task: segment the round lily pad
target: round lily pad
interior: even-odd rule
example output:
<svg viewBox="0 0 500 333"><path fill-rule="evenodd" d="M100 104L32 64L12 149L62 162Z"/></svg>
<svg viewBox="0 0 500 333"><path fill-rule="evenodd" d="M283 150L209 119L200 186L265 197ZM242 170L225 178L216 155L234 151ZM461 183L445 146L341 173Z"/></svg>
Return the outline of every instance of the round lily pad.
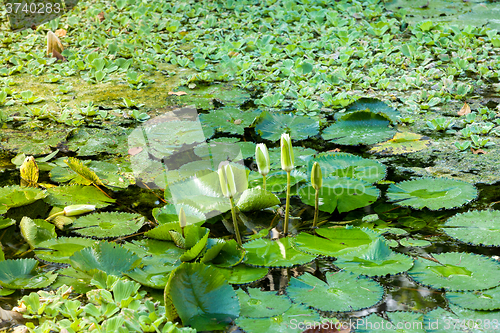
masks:
<svg viewBox="0 0 500 333"><path fill-rule="evenodd" d="M291 244L291 237L287 237L276 240L259 239L245 243L243 246L247 251L246 259L244 263L252 266L271 267L290 267L307 263L315 259L316 256L304 253L293 248Z"/></svg>
<svg viewBox="0 0 500 333"><path fill-rule="evenodd" d="M170 272L174 270L178 266L170 265L150 265L140 268L136 268L133 270L127 272L124 274L141 284L148 287L155 289L164 289L168 281Z"/></svg>
<svg viewBox="0 0 500 333"><path fill-rule="evenodd" d="M125 213L121 212L104 212L100 213L97 213L86 215L77 219L72 226L72 231L80 235L99 238L106 238L123 236L132 234L138 231L144 223L145 219L142 215L138 214Z"/></svg>
<svg viewBox="0 0 500 333"><path fill-rule="evenodd" d="M398 205L406 207L411 207L417 209L421 209L426 207L431 210L448 209L459 207L477 198L478 192L474 185L462 181L443 178L421 178L413 180L400 182L389 186L387 194L389 201L394 202Z"/></svg>
<svg viewBox="0 0 500 333"><path fill-rule="evenodd" d="M355 311L373 306L383 299L384 292L384 288L374 280L345 271L329 272L326 275L326 283L312 275L307 273L297 278L292 278L286 292L294 302L303 304L322 311L341 312L348 312Z"/></svg>
<svg viewBox="0 0 500 333"><path fill-rule="evenodd" d="M94 205L98 208L103 208L117 201L108 197L96 188L92 186L72 185L74 186L61 186L50 188L46 191L50 194L43 200L47 203L53 206L58 206L63 207L71 205L82 204Z"/></svg>
<svg viewBox="0 0 500 333"><path fill-rule="evenodd" d="M498 318L500 313L500 311L477 311L465 309L452 304L449 307L451 311L448 311L442 308L435 309L425 314L424 319L424 326L429 333L457 333L480 332L495 332L499 330L500 326Z"/></svg>
<svg viewBox="0 0 500 333"><path fill-rule="evenodd" d="M247 293L241 289L236 291L241 307L240 316L255 318L267 318L276 316L285 312L290 308L292 304L289 298L284 295L278 295L274 292L270 291L266 292L259 289L249 288Z"/></svg>
<svg viewBox="0 0 500 333"><path fill-rule="evenodd" d="M500 287L498 286L493 288L481 291L450 292L447 292L445 296L452 303L467 309L478 310L496 310L500 309Z"/></svg>
<svg viewBox="0 0 500 333"><path fill-rule="evenodd" d="M246 284L257 281L264 278L268 273L269 269L264 267L254 267L248 266L244 264L240 264L231 268L230 275L228 279L229 283L234 284Z"/></svg>
<svg viewBox="0 0 500 333"><path fill-rule="evenodd" d="M396 133L393 138L385 142L379 143L373 146L368 152L383 155L398 155L416 152L425 149L431 145L431 141L430 138L414 133L406 132L401 133Z"/></svg>
<svg viewBox="0 0 500 333"><path fill-rule="evenodd" d="M45 261L59 263L70 264L69 257L71 257L74 253L92 245L96 243L96 241L88 238L70 237L58 237L60 238L55 238L44 241L38 244L34 251L38 258Z"/></svg>
<svg viewBox="0 0 500 333"><path fill-rule="evenodd" d="M472 211L457 214L447 220L443 229L448 235L461 241L475 245L496 246L500 246L500 211L492 210L486 210L482 211Z"/></svg>
<svg viewBox="0 0 500 333"><path fill-rule="evenodd" d="M37 274L36 269L38 262L36 259L19 259L17 260L5 260L0 262L0 285L5 288L10 289L38 289L46 287L52 284L56 279L58 275L57 273L49 272Z"/></svg>
<svg viewBox="0 0 500 333"><path fill-rule="evenodd" d="M431 287L437 289L443 289L453 291L483 290L500 285L500 281L498 277L500 274L500 264L496 261L487 257L471 253L450 252L432 255L436 261L422 258L416 258L413 268L407 273L417 282Z"/></svg>
<svg viewBox="0 0 500 333"><path fill-rule="evenodd" d="M276 141L280 139L282 133L289 133L291 138L294 140L301 140L306 139L309 137L317 135L319 130L319 121L308 117L298 117L292 114L273 113L263 112L260 117L255 128L262 138L272 141Z"/></svg>
<svg viewBox="0 0 500 333"><path fill-rule="evenodd" d="M380 332L383 330L384 333L398 333L402 332L409 333L425 333L423 322L424 315L422 313L397 311L395 312L386 312L387 320L375 314L372 314L357 321L356 332L363 333L371 333Z"/></svg>

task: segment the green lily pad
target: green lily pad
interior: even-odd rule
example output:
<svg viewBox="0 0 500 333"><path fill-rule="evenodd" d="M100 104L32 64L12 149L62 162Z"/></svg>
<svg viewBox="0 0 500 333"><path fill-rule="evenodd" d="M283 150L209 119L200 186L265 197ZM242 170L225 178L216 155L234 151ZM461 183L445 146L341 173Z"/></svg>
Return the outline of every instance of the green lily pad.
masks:
<svg viewBox="0 0 500 333"><path fill-rule="evenodd" d="M160 208L153 208L152 214L155 219L159 224L163 224L171 222L178 222L179 220L178 214L181 208L183 208L186 216L186 221L187 225L196 224L198 225L205 222L206 218L204 214L194 207L188 205L182 204L178 204L174 205L172 204L168 204Z"/></svg>
<svg viewBox="0 0 500 333"><path fill-rule="evenodd" d="M209 239L207 243L207 249L200 261L204 263L211 262L216 266L226 268L234 266L240 264L246 254L243 248L239 246L235 240L229 240L225 241L221 239Z"/></svg>
<svg viewBox="0 0 500 333"><path fill-rule="evenodd" d="M0 216L0 230L8 227L13 225L17 223L16 222L14 219L6 218L1 218Z"/></svg>
<svg viewBox="0 0 500 333"><path fill-rule="evenodd" d="M326 273L326 283L312 275L307 273L297 278L292 277L287 288L287 294L294 302L303 304L322 311L343 312L348 312L355 311L370 307L381 301L384 294L384 288L374 280L345 271L331 272Z"/></svg>
<svg viewBox="0 0 500 333"><path fill-rule="evenodd" d="M170 278L164 292L171 299L176 311L181 319L184 326L190 326L200 331L215 330L223 329L233 320L239 316L240 308L236 294L223 275L217 268L198 263L183 263L170 274Z"/></svg>
<svg viewBox="0 0 500 333"><path fill-rule="evenodd" d="M36 188L23 187L16 185L11 186L0 187L0 214L4 214L11 208L24 206L34 202L37 200L45 198L48 195L47 192Z"/></svg>
<svg viewBox="0 0 500 333"><path fill-rule="evenodd" d="M247 256L244 263L251 266L272 267L290 267L307 263L315 259L316 256L304 253L293 248L291 244L291 238L287 237L275 241L264 239L259 239L245 243L243 246L247 251Z"/></svg>
<svg viewBox="0 0 500 333"><path fill-rule="evenodd" d="M239 200L236 205L242 212L246 212L254 210L258 210L274 206L280 204L279 198L274 194L263 189L259 188L251 188L253 189L248 189L243 192Z"/></svg>
<svg viewBox="0 0 500 333"><path fill-rule="evenodd" d="M0 285L9 289L38 289L46 287L50 285L54 282L58 275L57 273L49 272L38 274L36 272L36 268L39 262L35 259L19 259L17 260L5 260L0 262Z"/></svg>
<svg viewBox="0 0 500 333"><path fill-rule="evenodd" d="M27 242L30 246L31 249L35 248L42 242L51 239L56 238L57 236L54 225L44 220L38 219L34 220L26 216L24 216L21 221L20 224L21 233L23 237Z"/></svg>
<svg viewBox="0 0 500 333"><path fill-rule="evenodd" d="M213 110L206 114L200 114L200 121L203 127L213 128L217 132L226 132L226 133L242 135L244 134L244 129L251 126L255 119L261 112L257 110L249 111L244 111L236 107L224 107L224 108Z"/></svg>
<svg viewBox="0 0 500 333"><path fill-rule="evenodd" d="M83 236L101 238L106 238L123 236L132 234L136 232L141 228L145 221L145 218L139 214L135 214L119 212L104 212L100 213L88 214L77 219L72 225L71 231Z"/></svg>
<svg viewBox="0 0 500 333"><path fill-rule="evenodd" d="M415 133L405 132L400 133L396 133L393 138L385 142L379 143L373 146L368 152L383 155L399 155L403 154L412 153L425 149L431 145L431 141L430 138Z"/></svg>
<svg viewBox="0 0 500 333"><path fill-rule="evenodd" d="M412 269L408 271L409 276L419 283L429 286L436 289L442 289L453 291L483 290L500 285L500 280L497 278L500 273L500 264L494 260L477 254L469 253L447 252L449 253L433 254L433 256L439 263L434 261L422 258L417 258Z"/></svg>
<svg viewBox="0 0 500 333"><path fill-rule="evenodd" d="M335 265L341 268L356 274L361 274L369 276L381 276L389 274L397 274L409 270L413 265L413 259L410 257L403 254L392 251L388 245L381 239L378 239L367 247L360 250L356 250L340 257L335 261Z"/></svg>
<svg viewBox="0 0 500 333"><path fill-rule="evenodd" d="M356 325L356 332L365 333L372 333L379 332L383 326L383 331L389 333L397 333L401 332L410 333L426 333L423 322L424 316L422 313L397 311L395 312L384 312L387 316L388 320L381 317L375 314L372 314L366 317L359 319L358 325Z"/></svg>
<svg viewBox="0 0 500 333"><path fill-rule="evenodd" d="M115 275L120 276L124 273L135 268L140 264L141 260L138 256L119 245L107 242L99 242L93 246L85 248L77 252L69 258L70 261L73 268L88 273L97 270L102 271L109 275Z"/></svg>
<svg viewBox="0 0 500 333"><path fill-rule="evenodd" d="M331 176L323 179L323 184L319 191L319 210L331 213L336 209L341 213L350 211L359 208L367 206L373 203L378 199L380 192L377 188L362 180L340 177ZM313 206L315 206L315 194L316 190L310 185L305 185L300 188L298 193L303 203Z"/></svg>
<svg viewBox="0 0 500 333"><path fill-rule="evenodd" d="M388 189L387 196L390 202L394 202L398 205L405 207L411 207L417 209L421 209L426 207L432 210L436 210L444 208L449 209L459 207L473 200L477 197L478 193L477 189L471 184L461 181L443 178L421 178L416 180L405 181L390 185Z"/></svg>
<svg viewBox="0 0 500 333"><path fill-rule="evenodd" d="M286 191L287 181L287 174L284 170L280 170L269 173L266 177L266 190L270 192L279 193ZM306 181L308 178L306 174L295 169L291 171L290 178L290 186L293 186L300 182ZM249 186L254 187L259 186L263 187L263 177L257 172L251 172L249 175Z"/></svg>
<svg viewBox="0 0 500 333"><path fill-rule="evenodd" d="M374 160L366 159L352 154L344 153L323 153L308 161L308 172L309 176L314 162L318 162L321 168L323 177L326 178L330 176L345 177L363 180L369 183L374 183L385 178L386 174L386 167L382 164Z"/></svg>
<svg viewBox="0 0 500 333"><path fill-rule="evenodd" d="M290 299L284 295L277 295L276 292L266 292L253 288L249 288L247 293L241 289L236 291L238 296L241 308L240 316L255 318L267 318L276 316L285 313L292 305Z"/></svg>
<svg viewBox="0 0 500 333"><path fill-rule="evenodd" d="M457 214L447 220L443 229L449 236L474 245L495 246L500 246L500 226L497 225L500 218L500 211L490 210L485 210L483 211L472 211Z"/></svg>
<svg viewBox="0 0 500 333"><path fill-rule="evenodd" d="M431 245L432 243L426 240L423 240L411 238L410 238L407 237L400 240L399 241L400 245L406 247L426 247Z"/></svg>
<svg viewBox="0 0 500 333"><path fill-rule="evenodd" d="M496 310L500 309L500 287L497 286L493 288L481 291L450 292L447 292L445 296L448 300L450 302L463 308L474 310Z"/></svg>
<svg viewBox="0 0 500 333"><path fill-rule="evenodd" d="M384 141L392 137L396 131L390 126L391 120L385 116L367 111L356 111L342 116L338 121L324 130L322 135L325 140L331 140L335 143L343 145L369 145Z"/></svg>
<svg viewBox="0 0 500 333"><path fill-rule="evenodd" d="M70 264L69 258L76 252L93 245L97 242L96 241L88 238L70 237L61 237L57 238L53 238L39 243L34 251L37 257L42 260L50 262L59 263Z"/></svg>
<svg viewBox="0 0 500 333"><path fill-rule="evenodd" d="M322 228L316 229L316 235L312 235L308 233L302 232L297 235L294 240L294 246L299 250L316 255L320 255L330 257L336 257L344 255L354 250L365 248L380 237L378 234L368 229L355 228L351 227L341 227L339 228Z"/></svg>
<svg viewBox="0 0 500 333"><path fill-rule="evenodd" d="M424 327L426 328L426 332L439 333L457 333L480 332L493 332L499 329L498 318L500 311L477 311L465 309L452 304L449 307L451 311L447 311L442 308L435 309L425 314L424 319Z"/></svg>
<svg viewBox="0 0 500 333"><path fill-rule="evenodd" d="M170 222L158 226L146 232L145 235L147 237L159 240L169 241L173 241L170 231L174 231L178 233L182 233L182 231L179 222Z"/></svg>
<svg viewBox="0 0 500 333"><path fill-rule="evenodd" d="M53 206L58 206L63 207L71 205L82 204L94 205L98 208L102 208L108 206L117 200L109 198L96 188L93 186L88 186L74 185L72 186L62 186L51 188L46 191L50 194L43 200L47 203Z"/></svg>
<svg viewBox="0 0 500 333"><path fill-rule="evenodd" d="M180 264L180 256L185 253L186 250L179 248L172 242L168 242L151 239L143 239L137 240L123 244L124 248L133 252L139 257L142 258L142 264L147 265L156 265L160 266L166 264Z"/></svg>
<svg viewBox="0 0 500 333"><path fill-rule="evenodd" d="M274 142L280 139L282 133L289 133L292 140L303 140L318 134L319 130L319 121L306 117L298 117L292 114L288 114L263 112L259 118L255 127L258 134L264 139L269 140Z"/></svg>
<svg viewBox="0 0 500 333"><path fill-rule="evenodd" d="M242 328L246 333L260 333L264 332L283 333L301 333L304 331L304 327L311 327L320 322L321 318L316 312L302 305L297 304L293 304L285 313L269 318L250 318L241 316L236 320L236 324Z"/></svg>
<svg viewBox="0 0 500 333"><path fill-rule="evenodd" d="M65 142L72 129L65 126L59 126L46 129L40 128L35 131L25 130L20 130L4 128L0 132L0 146L2 150L14 153L23 153L27 155L41 155L50 153L57 146Z"/></svg>
<svg viewBox="0 0 500 333"><path fill-rule="evenodd" d="M268 273L269 269L262 267L253 267L243 264L239 264L234 266L230 269L230 275L228 278L228 283L233 284L241 285L246 284L257 281L265 277Z"/></svg>
<svg viewBox="0 0 500 333"><path fill-rule="evenodd" d="M129 147L127 144L128 136L132 130L117 126L111 126L104 128L88 128L90 127L79 128L68 140L67 144L70 150L75 151L78 156L94 156L100 153L115 154L125 156Z"/></svg>
<svg viewBox="0 0 500 333"><path fill-rule="evenodd" d="M335 119L338 119L342 117L347 113L350 113L358 111L370 111L373 113L382 115L386 117L392 121L390 122L396 123L401 113L384 102L377 99L372 98L368 98L362 97L350 104L346 108L345 113L339 112L335 113Z"/></svg>
<svg viewBox="0 0 500 333"><path fill-rule="evenodd" d="M317 153L317 151L313 149L295 146L293 147L294 157L294 164L296 168L307 165L308 161L313 155ZM280 147L277 147L268 149L270 158L271 166L271 171L276 170L281 170L281 151Z"/></svg>
<svg viewBox="0 0 500 333"><path fill-rule="evenodd" d="M155 289L164 289L169 280L169 276L170 272L174 270L178 266L170 265L165 265L161 266L155 265L149 265L141 268L136 268L133 270L124 273L124 274L143 285Z"/></svg>

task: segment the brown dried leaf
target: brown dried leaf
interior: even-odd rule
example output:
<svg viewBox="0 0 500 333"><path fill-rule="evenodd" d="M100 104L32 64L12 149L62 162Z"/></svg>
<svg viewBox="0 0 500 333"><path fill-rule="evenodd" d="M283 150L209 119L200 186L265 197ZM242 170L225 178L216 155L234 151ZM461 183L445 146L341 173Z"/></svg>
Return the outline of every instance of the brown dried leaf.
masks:
<svg viewBox="0 0 500 333"><path fill-rule="evenodd" d="M63 37L66 36L67 32L65 29L59 29L55 31L55 35L59 37Z"/></svg>
<svg viewBox="0 0 500 333"><path fill-rule="evenodd" d="M474 155L475 154L487 154L487 152L482 149L478 149L476 150L472 148L471 149Z"/></svg>
<svg viewBox="0 0 500 333"><path fill-rule="evenodd" d="M178 96L187 95L187 93L183 91L175 92L171 91L167 93L169 94L167 95L173 95Z"/></svg>
<svg viewBox="0 0 500 333"><path fill-rule="evenodd" d="M48 31L47 36L47 56L53 55L54 50L55 51L60 54L61 53L62 53L64 49L59 39L52 31Z"/></svg>
<svg viewBox="0 0 500 333"><path fill-rule="evenodd" d="M3 310L5 309L0 308L0 322L5 321L11 321L18 322L23 320L23 315L20 313L13 311Z"/></svg>
<svg viewBox="0 0 500 333"><path fill-rule="evenodd" d="M97 16L97 18L98 18L100 22L104 21L105 18L104 13L102 10Z"/></svg>
<svg viewBox="0 0 500 333"><path fill-rule="evenodd" d="M460 110L457 114L460 116L469 114L470 112L471 114L471 110L469 105L465 102L461 109Z"/></svg>

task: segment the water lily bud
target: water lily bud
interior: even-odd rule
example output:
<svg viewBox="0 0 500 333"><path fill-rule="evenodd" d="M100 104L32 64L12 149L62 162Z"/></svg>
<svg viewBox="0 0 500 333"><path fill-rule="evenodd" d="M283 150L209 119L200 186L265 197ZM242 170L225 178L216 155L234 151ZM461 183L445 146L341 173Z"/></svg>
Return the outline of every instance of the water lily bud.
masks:
<svg viewBox="0 0 500 333"><path fill-rule="evenodd" d="M225 161L220 163L218 171L221 188L224 196L227 197L233 197L236 193L236 184L234 176L233 167L229 162Z"/></svg>
<svg viewBox="0 0 500 333"><path fill-rule="evenodd" d="M270 169L270 160L268 150L266 145L262 143L258 143L256 147L256 160L259 172L261 175L265 176L269 173Z"/></svg>
<svg viewBox="0 0 500 333"><path fill-rule="evenodd" d="M74 205L66 206L63 211L65 216L74 216L83 214L94 211L96 207L95 205L86 205L80 204L82 205Z"/></svg>
<svg viewBox="0 0 500 333"><path fill-rule="evenodd" d="M54 54L54 51L58 53L58 54L62 53L64 49L61 42L57 36L51 31L48 31L47 36L47 46L46 53L47 51L47 56L50 56Z"/></svg>
<svg viewBox="0 0 500 333"><path fill-rule="evenodd" d="M181 228L184 228L187 224L187 220L185 212L183 208L184 207L181 207L179 213L179 223Z"/></svg>
<svg viewBox="0 0 500 333"><path fill-rule="evenodd" d="M20 175L22 179L28 183L28 186L36 186L39 176L39 169L35 160L33 156L27 156L20 167Z"/></svg>
<svg viewBox="0 0 500 333"><path fill-rule="evenodd" d="M281 136L281 166L284 171L289 172L294 169L294 157L293 152L292 141L288 133L283 133Z"/></svg>
<svg viewBox="0 0 500 333"><path fill-rule="evenodd" d="M311 175L311 182L314 189L317 190L322 187L322 173L321 168L318 162L315 162L312 168Z"/></svg>

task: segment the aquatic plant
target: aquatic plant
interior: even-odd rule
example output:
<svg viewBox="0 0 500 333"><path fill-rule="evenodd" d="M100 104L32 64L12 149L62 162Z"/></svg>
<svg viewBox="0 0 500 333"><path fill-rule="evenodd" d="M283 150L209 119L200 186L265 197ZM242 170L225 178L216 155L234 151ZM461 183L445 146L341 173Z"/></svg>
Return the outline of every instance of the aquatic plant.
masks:
<svg viewBox="0 0 500 333"><path fill-rule="evenodd" d="M294 167L294 157L293 150L292 141L288 133L282 133L280 142L281 152L281 167L287 174L287 179L286 202L286 208L284 226L283 231L286 236L288 233L289 214L290 202L290 174Z"/></svg>
<svg viewBox="0 0 500 333"><path fill-rule="evenodd" d="M270 162L268 150L266 145L262 143L256 145L256 147L255 158L259 173L262 175L263 179L263 189L266 190L266 177L270 170Z"/></svg>

